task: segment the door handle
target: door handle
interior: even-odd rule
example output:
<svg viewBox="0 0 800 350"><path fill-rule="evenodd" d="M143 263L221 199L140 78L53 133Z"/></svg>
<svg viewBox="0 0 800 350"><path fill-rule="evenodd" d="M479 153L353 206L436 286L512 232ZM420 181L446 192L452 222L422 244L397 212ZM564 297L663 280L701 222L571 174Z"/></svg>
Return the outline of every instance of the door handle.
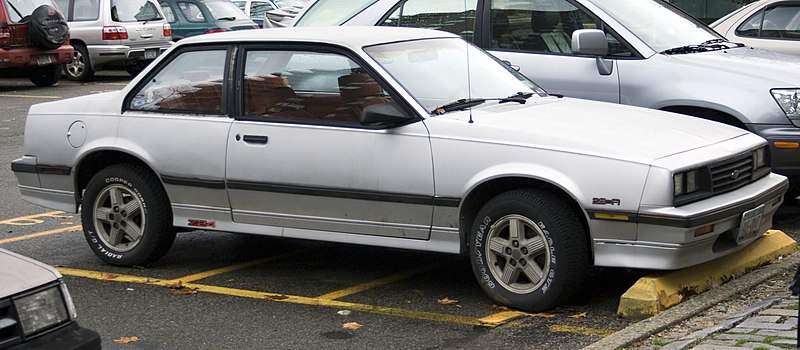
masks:
<svg viewBox="0 0 800 350"><path fill-rule="evenodd" d="M243 141L247 143L262 144L267 144L268 142L268 136L262 135L244 135L243 137Z"/></svg>

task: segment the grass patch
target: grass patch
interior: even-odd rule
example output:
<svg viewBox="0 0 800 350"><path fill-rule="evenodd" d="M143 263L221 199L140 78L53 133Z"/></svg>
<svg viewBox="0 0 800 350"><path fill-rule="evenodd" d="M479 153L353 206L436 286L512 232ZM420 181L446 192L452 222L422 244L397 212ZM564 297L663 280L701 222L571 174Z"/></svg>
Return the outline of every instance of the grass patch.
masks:
<svg viewBox="0 0 800 350"><path fill-rule="evenodd" d="M650 345L657 346L664 346L668 344L668 342L664 339L660 337L653 337L650 341Z"/></svg>

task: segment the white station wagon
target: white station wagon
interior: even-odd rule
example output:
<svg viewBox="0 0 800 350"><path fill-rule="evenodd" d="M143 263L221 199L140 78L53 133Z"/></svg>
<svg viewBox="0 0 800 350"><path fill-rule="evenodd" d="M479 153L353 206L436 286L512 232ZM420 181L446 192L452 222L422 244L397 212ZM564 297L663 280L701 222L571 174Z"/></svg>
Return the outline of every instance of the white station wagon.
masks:
<svg viewBox="0 0 800 350"><path fill-rule="evenodd" d="M87 241L99 258L113 265L142 265L160 258L172 247L176 229L202 229L442 252L469 254L477 281L494 302L529 311L552 308L577 292L589 265L671 270L701 263L740 250L766 232L789 184L785 177L770 172L768 146L762 137L723 124L641 108L550 96L522 75L452 34L424 29L337 27L280 29L216 34L182 40L122 90L35 105L27 117L23 157L11 162L25 200L58 210L80 211Z"/></svg>

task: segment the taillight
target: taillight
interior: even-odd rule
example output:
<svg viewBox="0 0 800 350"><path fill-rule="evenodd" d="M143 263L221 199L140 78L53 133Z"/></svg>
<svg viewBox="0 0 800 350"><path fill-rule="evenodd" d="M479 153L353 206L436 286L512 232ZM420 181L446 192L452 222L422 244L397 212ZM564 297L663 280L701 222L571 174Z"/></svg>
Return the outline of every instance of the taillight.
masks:
<svg viewBox="0 0 800 350"><path fill-rule="evenodd" d="M128 39L128 33L124 27L112 26L103 26L102 39L105 40L124 40Z"/></svg>
<svg viewBox="0 0 800 350"><path fill-rule="evenodd" d="M214 33L225 32L227 31L227 29L221 28L214 28L207 31L206 34Z"/></svg>
<svg viewBox="0 0 800 350"><path fill-rule="evenodd" d="M163 26L163 36L167 37L171 37L172 36L172 32L170 24L166 23L164 23Z"/></svg>
<svg viewBox="0 0 800 350"><path fill-rule="evenodd" d="M11 34L9 30L7 29L0 29L0 45L10 45L11 43Z"/></svg>

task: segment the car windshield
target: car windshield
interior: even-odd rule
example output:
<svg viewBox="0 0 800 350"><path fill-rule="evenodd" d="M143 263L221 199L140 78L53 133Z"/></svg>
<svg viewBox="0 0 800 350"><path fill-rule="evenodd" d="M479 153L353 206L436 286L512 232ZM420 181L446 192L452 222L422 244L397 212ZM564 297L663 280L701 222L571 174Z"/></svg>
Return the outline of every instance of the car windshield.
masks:
<svg viewBox="0 0 800 350"><path fill-rule="evenodd" d="M720 36L701 22L685 14L660 0L642 0L630 1L608 0L592 0L593 3L611 16L656 52L660 52L688 45L697 45L724 38Z"/></svg>
<svg viewBox="0 0 800 350"><path fill-rule="evenodd" d="M515 71L511 67L458 38L442 38L382 44L365 48L366 53L375 60L390 74L421 104L430 112L439 107L463 99L484 99L501 98L518 95L534 95L547 96L544 91L522 75Z"/></svg>
<svg viewBox="0 0 800 350"><path fill-rule="evenodd" d="M42 5L46 5L53 6L53 3L49 0L6 0L5 3L6 11L11 21L15 23L20 22L20 20L28 16L38 7Z"/></svg>
<svg viewBox="0 0 800 350"><path fill-rule="evenodd" d="M243 11L236 5L231 2L226 0L227 1L213 1L205 2L206 5L214 18L215 19L238 19L247 18Z"/></svg>
<svg viewBox="0 0 800 350"><path fill-rule="evenodd" d="M157 20L161 20L163 18L156 5L148 0L111 0L111 12L112 20L119 22L137 22Z"/></svg>
<svg viewBox="0 0 800 350"><path fill-rule="evenodd" d="M299 19L295 25L299 27L306 26L321 26L340 25L369 6L378 0L319 0L312 4L303 17ZM277 5L282 8L285 6Z"/></svg>

